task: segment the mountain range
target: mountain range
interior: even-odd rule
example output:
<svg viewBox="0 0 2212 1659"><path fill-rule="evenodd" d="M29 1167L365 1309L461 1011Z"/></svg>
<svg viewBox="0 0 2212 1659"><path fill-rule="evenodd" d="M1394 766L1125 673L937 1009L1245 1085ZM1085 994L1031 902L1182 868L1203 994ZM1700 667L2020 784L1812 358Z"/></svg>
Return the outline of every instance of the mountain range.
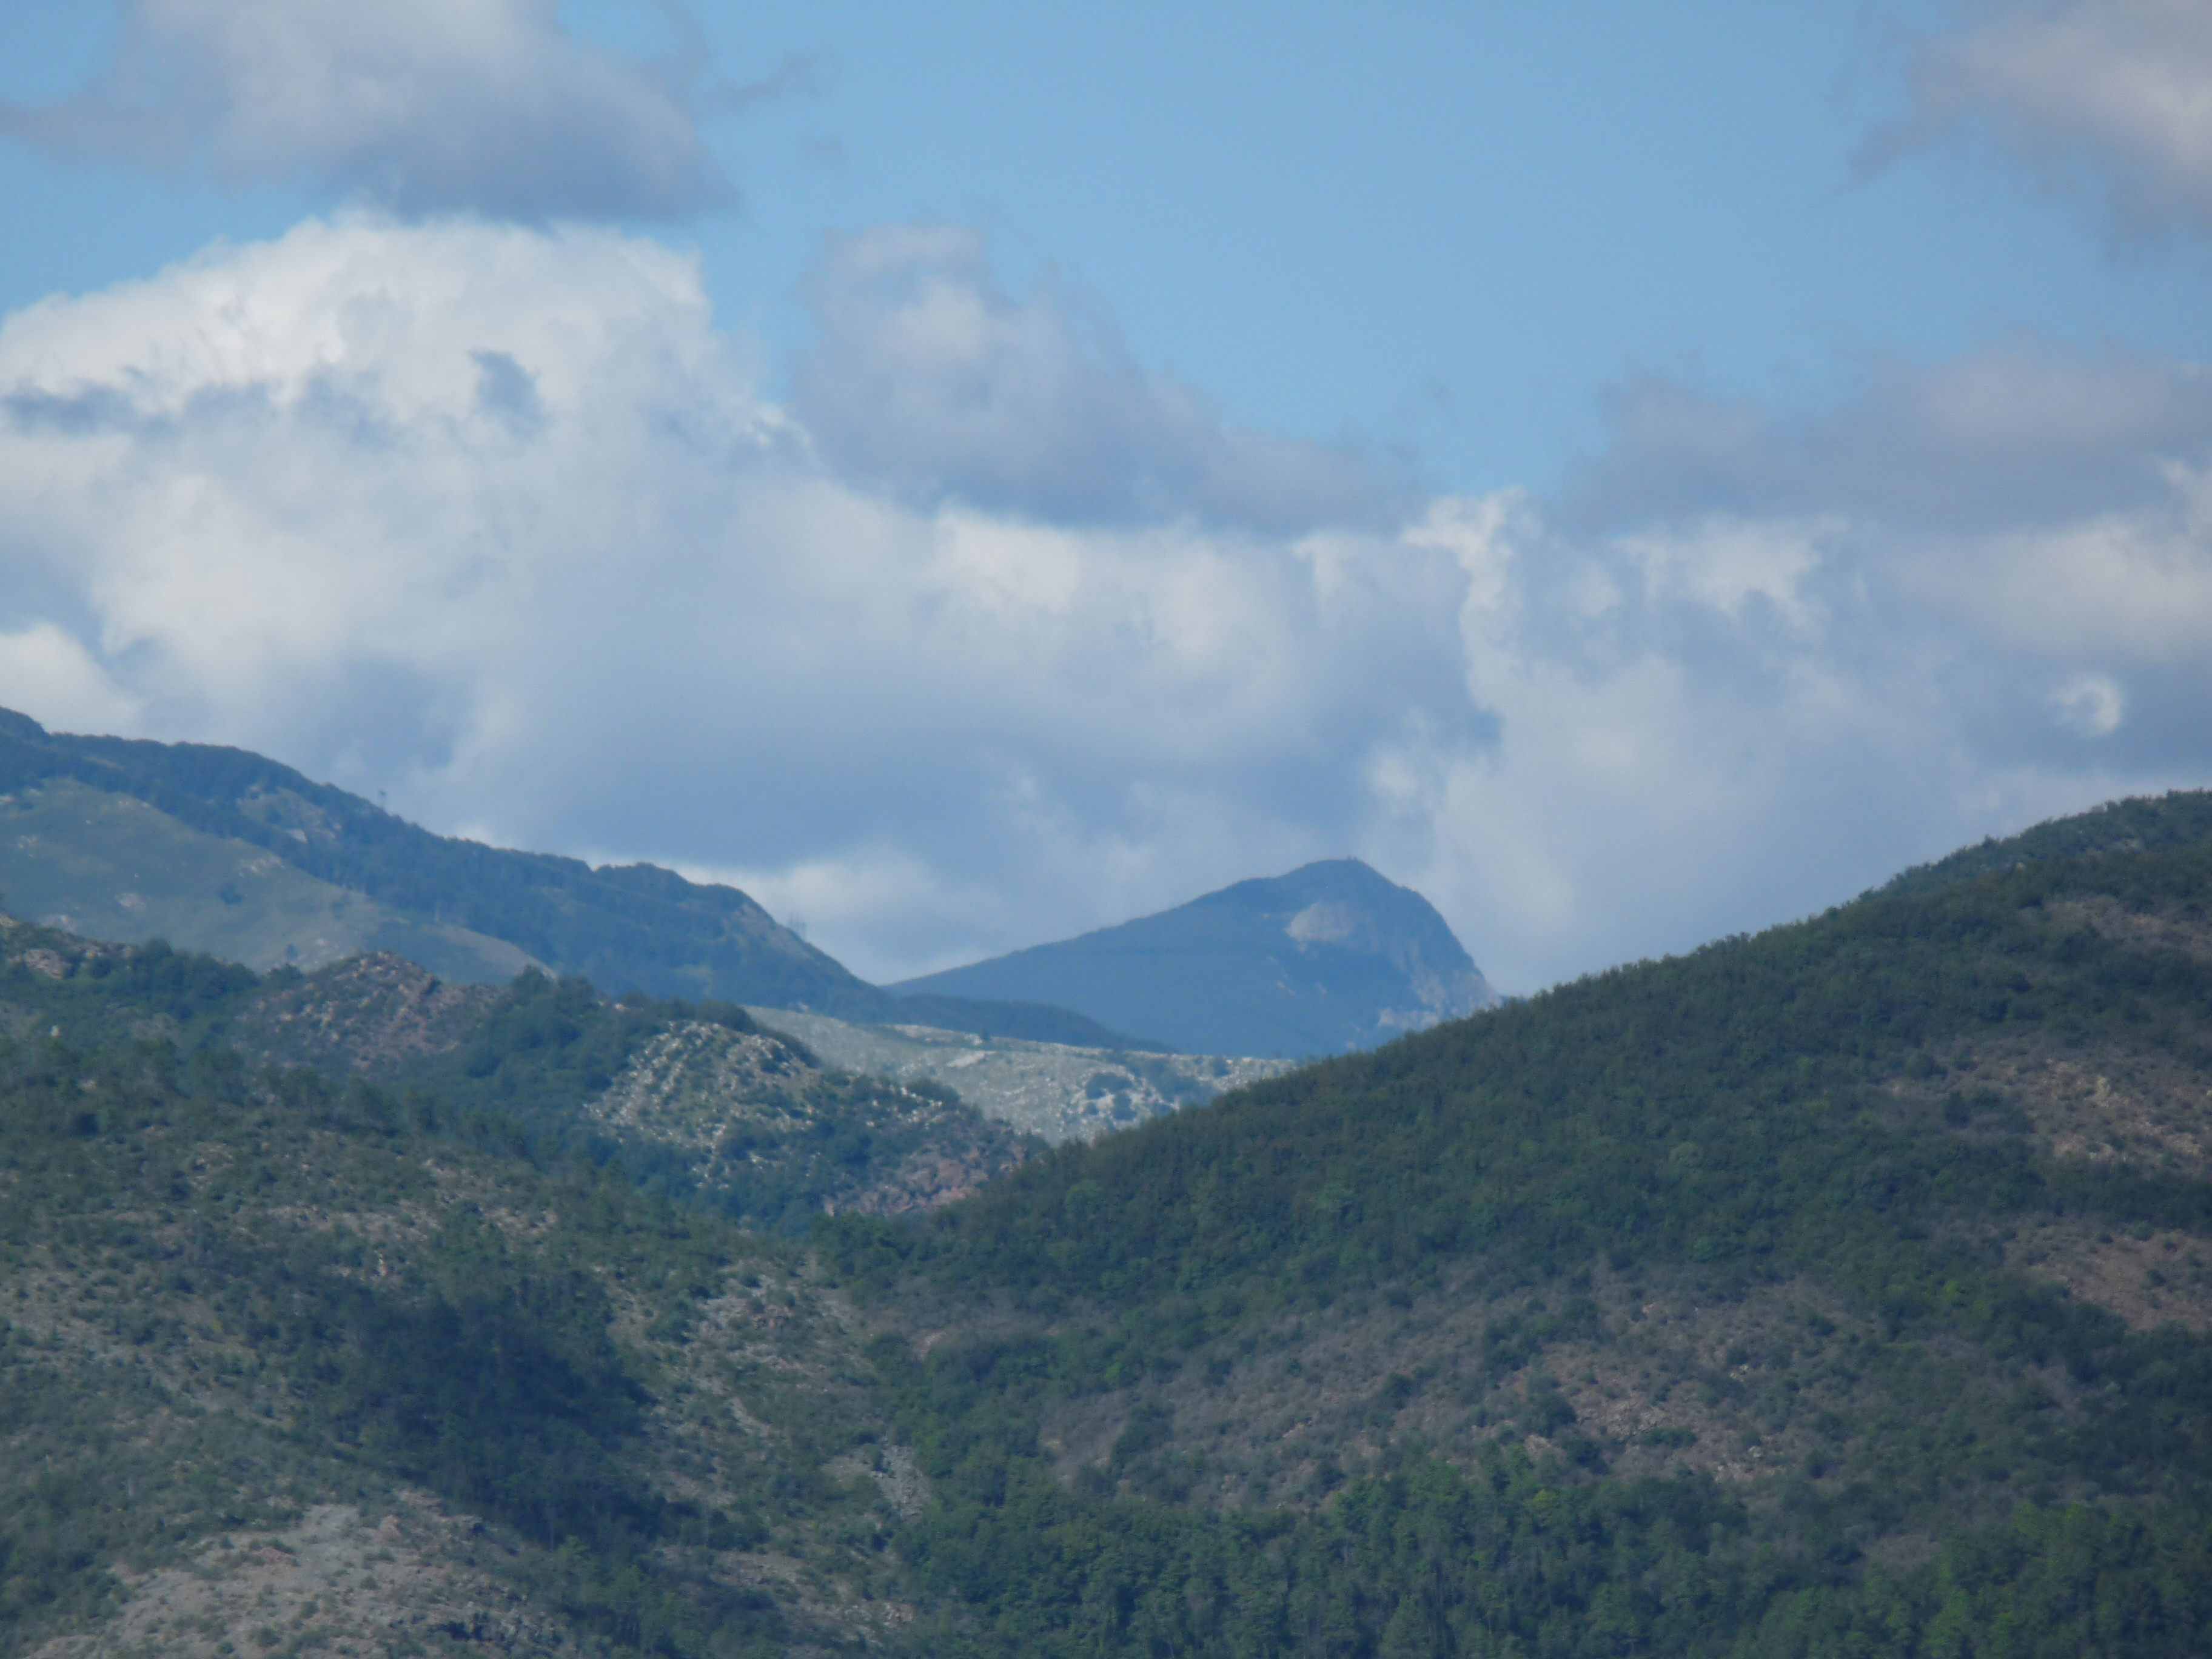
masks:
<svg viewBox="0 0 2212 1659"><path fill-rule="evenodd" d="M948 1098L839 1078L757 1018L536 976L473 990L385 958L262 975L167 947L100 945L24 921L0 926L0 1650L64 1659L106 1653L1116 1656L1202 1654L1675 1656L2200 1655L2212 1642L2212 794L2128 801L1944 860L1818 917L1602 974L1048 1152L1002 1140Z"/></svg>
<svg viewBox="0 0 2212 1659"><path fill-rule="evenodd" d="M652 865L604 866L434 835L354 794L240 749L51 733L28 717L0 709L0 893L20 913L106 941L165 940L252 966L315 968L362 951L391 951L461 982L502 983L526 967L586 977L608 990L795 1009L850 1022L908 1024L1104 1050L1299 1056L1366 1044L1485 1004L1490 993L1449 928L1424 901L1349 860L1311 866L1272 882L1249 882L1124 927L885 989L864 981L733 887L696 883Z"/></svg>

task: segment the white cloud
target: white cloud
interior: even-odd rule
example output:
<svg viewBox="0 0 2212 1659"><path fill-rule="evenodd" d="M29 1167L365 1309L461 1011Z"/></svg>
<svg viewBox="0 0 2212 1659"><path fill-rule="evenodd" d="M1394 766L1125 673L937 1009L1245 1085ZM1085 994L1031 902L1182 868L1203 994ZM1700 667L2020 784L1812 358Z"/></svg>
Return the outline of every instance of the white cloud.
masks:
<svg viewBox="0 0 2212 1659"><path fill-rule="evenodd" d="M2063 725L2087 738L2106 738L2118 730L2124 716L2125 701L2121 690L2109 677L2091 673L2079 673L2067 677L2051 693L2051 702Z"/></svg>
<svg viewBox="0 0 2212 1659"><path fill-rule="evenodd" d="M1817 627L1819 611L1805 592L1807 580L1820 565L1819 542L1841 529L1838 524L1743 521L1722 518L1705 520L1687 531L1639 534L1622 538L1621 550L1642 572L1647 591L1656 599L1680 597L1710 608L1733 623L1742 623L1747 608L1763 603L1791 629L1801 632Z"/></svg>
<svg viewBox="0 0 2212 1659"><path fill-rule="evenodd" d="M733 101L702 85L702 61L655 68L594 48L567 34L551 0L126 0L115 59L88 88L56 106L0 106L0 131L61 152L117 156L160 165L205 163L233 182L307 178L406 214L467 209L527 219L673 216L727 202L731 186L702 139L696 115L703 104Z"/></svg>
<svg viewBox="0 0 2212 1659"><path fill-rule="evenodd" d="M106 732L127 731L135 725L139 712L135 701L121 690L84 645L52 623L40 623L19 631L0 634L0 706L29 715L52 729Z"/></svg>
<svg viewBox="0 0 2212 1659"><path fill-rule="evenodd" d="M2212 635L2212 465L2195 469L2175 464L2165 470L2171 490L2166 500L2132 511L2115 512L1958 542L1908 572L1904 580L1958 612L1974 617L2018 646L2057 657L2081 652L2111 652L2142 663L2203 666Z"/></svg>
<svg viewBox="0 0 2212 1659"><path fill-rule="evenodd" d="M1110 514L1036 490L904 489L760 390L750 349L716 326L689 259L615 233L349 219L208 255L136 284L28 308L0 324L0 697L45 719L255 746L446 828L728 873L862 972L887 979L1158 908L1237 878L1349 851L1435 897L1486 969L1513 988L1816 907L1961 841L2126 787L2203 779L2212 640L2203 466L2212 457L2183 380L2130 372L2136 391L2068 437L2043 422L1978 418L1935 371L1797 424L1712 404L1693 462L1628 422L1610 458L1560 504L1514 494L1428 501L1395 519L1216 512L1208 474L1158 468ZM983 339L1060 324L994 317L993 302L933 332L945 355L893 351L915 410L957 406ZM1924 409L1947 410L1946 512L1915 482L1884 479L1875 429ZM1120 371L1079 361L1039 408L1087 410ZM2070 460L2068 489L2021 504L2011 481ZM1050 474L1083 444L1065 435L1012 460ZM1842 458L1825 490L1802 458L1832 439ZM959 465L981 466L1000 440L977 428ZM906 231L873 256L907 261Z"/></svg>
<svg viewBox="0 0 2212 1659"><path fill-rule="evenodd" d="M2121 213L2139 224L2212 226L2212 11L2197 0L2066 0L2056 4L2008 0L1963 27L1923 41L1912 64L1913 111L1907 120L1875 142L1875 160L1923 142L1962 122L1983 123L2003 143L2060 182L2100 179Z"/></svg>
<svg viewBox="0 0 2212 1659"><path fill-rule="evenodd" d="M1008 910L1009 894L982 879L957 880L895 843L851 847L830 856L806 859L778 867L684 864L676 867L690 880L738 887L805 937L868 939L872 954L919 974L961 964L957 951L947 952L947 942L985 930L1019 926L1019 918Z"/></svg>
<svg viewBox="0 0 2212 1659"><path fill-rule="evenodd" d="M0 325L0 501L19 590L52 589L91 619L85 642L161 735L216 737L268 750L446 823L495 824L507 839L747 870L774 890L811 891L825 939L854 910L818 897L823 869L878 894L869 868L896 867L908 897L834 941L871 969L930 966L948 949L933 894L1005 890L1004 912L967 915L955 939L998 943L1043 909L1078 923L1187 896L1184 848L1226 880L1248 851L1340 845L1358 810L1348 799L1298 822L1382 709L1456 697L1451 631L1395 599L1436 578L1435 561L1401 556L1350 578L1342 604L1322 604L1307 557L1284 538L1165 520L1104 526L885 498L819 463L812 437L756 391L745 351L714 328L690 261L617 234L351 219L208 255L139 283L30 308Z"/></svg>

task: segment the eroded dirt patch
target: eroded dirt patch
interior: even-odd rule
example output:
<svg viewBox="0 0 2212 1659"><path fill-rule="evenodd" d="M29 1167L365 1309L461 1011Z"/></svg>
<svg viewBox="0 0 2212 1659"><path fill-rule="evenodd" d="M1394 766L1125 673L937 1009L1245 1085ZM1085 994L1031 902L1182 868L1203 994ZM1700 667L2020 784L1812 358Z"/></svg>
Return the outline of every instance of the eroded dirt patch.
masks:
<svg viewBox="0 0 2212 1659"><path fill-rule="evenodd" d="M2173 1323L2200 1334L2212 1334L2212 1241L2176 1231L2117 1233L2074 1223L2055 1223L2020 1231L2006 1248L2006 1265L2027 1276L2061 1286L2075 1297L2115 1313L2134 1330L2147 1331Z"/></svg>
<svg viewBox="0 0 2212 1659"><path fill-rule="evenodd" d="M1954 1127L1969 1133L1986 1133L1993 1122L2023 1130L2052 1156L2194 1179L2212 1178L2212 1079L2159 1048L2100 1044L2069 1050L2045 1038L1984 1040L1942 1056L1943 1076L1897 1082L1892 1091L1918 1110L1944 1113Z"/></svg>
<svg viewBox="0 0 2212 1659"><path fill-rule="evenodd" d="M1856 1376L1844 1358L1869 1337L1865 1322L1810 1285L1795 1282L1731 1292L1708 1289L1693 1273L1628 1279L1601 1266L1534 1293L1464 1272L1417 1296L1352 1301L1291 1322L1256 1340L1199 1349L1170 1382L1121 1388L1060 1402L1047 1411L1042 1436L1065 1479L1119 1484L1224 1506L1317 1503L1392 1446L1415 1438L1451 1461L1471 1462L1486 1443L1500 1440L1631 1476L1689 1470L1745 1480L1784 1468L1821 1469L1849 1436L1837 1424Z"/></svg>
<svg viewBox="0 0 2212 1659"><path fill-rule="evenodd" d="M2134 910L2109 896L2100 896L2052 902L2045 908L2053 921L2084 927L2110 940L2135 948L2172 951L2201 962L2212 963L2212 918L2177 910Z"/></svg>
<svg viewBox="0 0 2212 1659"><path fill-rule="evenodd" d="M51 1640L34 1651L35 1659L167 1659L170 1656L317 1654L374 1659L395 1653L576 1652L566 1632L529 1613L515 1593L469 1560L477 1550L495 1548L472 1522L447 1515L434 1500L417 1495L374 1518L346 1504L318 1505L282 1529L234 1532L209 1540L179 1565L146 1573L122 1572L126 1596L119 1610L91 1632Z"/></svg>
<svg viewBox="0 0 2212 1659"><path fill-rule="evenodd" d="M238 1036L243 1042L284 1061L370 1072L449 1051L459 1045L502 993L494 987L453 984L392 953L376 952L344 961L309 975L302 983L261 996L239 1021Z"/></svg>

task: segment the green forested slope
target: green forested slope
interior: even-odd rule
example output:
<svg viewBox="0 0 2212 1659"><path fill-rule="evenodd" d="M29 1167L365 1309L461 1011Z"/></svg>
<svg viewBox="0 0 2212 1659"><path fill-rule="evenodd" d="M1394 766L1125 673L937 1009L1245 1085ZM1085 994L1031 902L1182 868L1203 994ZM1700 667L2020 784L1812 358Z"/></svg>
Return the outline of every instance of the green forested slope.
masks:
<svg viewBox="0 0 2212 1659"><path fill-rule="evenodd" d="M369 1081L426 1118L498 1124L499 1135L537 1160L574 1158L611 1166L635 1187L708 1208L756 1228L797 1235L825 1210L893 1212L942 1203L1019 1162L1030 1143L938 1087L848 1076L821 1066L802 1044L759 1026L735 1006L601 996L587 981L526 973L505 988L452 987L395 957L368 957L306 975L284 969L264 975L165 946L106 947L0 915L0 1034L20 1029L100 1048L121 1037L173 1042L183 1053L230 1048L249 1066L305 1066L337 1082Z"/></svg>
<svg viewBox="0 0 2212 1659"><path fill-rule="evenodd" d="M2093 858L2107 854L2164 849L2200 844L2212 836L2212 791L2176 791L2160 796L2131 798L2108 803L2089 811L2052 820L2008 838L1990 838L1929 864L1903 872L1881 889L1890 894L1924 893L1956 882L2008 871L2024 864L2054 860Z"/></svg>
<svg viewBox="0 0 2212 1659"><path fill-rule="evenodd" d="M380 1636L352 1651L836 1651L985 1655L2191 1655L2212 1641L2212 839L2184 833L1973 869L1672 962L1638 964L1026 1164L968 1201L915 1223L838 1218L805 1252L635 1188L655 1175L546 1130L542 1103L635 1058L637 1013L538 983L477 1060L455 1049L392 1093L228 1060L252 979L174 952L118 953L55 978L51 944L15 937L0 1061L0 1477L28 1497L0 1522L0 1642L146 1635L147 1651L343 1650L331 1608ZM271 1622L285 1572L313 1579L316 1612Z"/></svg>
<svg viewBox="0 0 2212 1659"><path fill-rule="evenodd" d="M1976 1044L2025 1032L2062 1052L2115 1040L2212 1076L2212 966L2201 953L2112 938L2063 902L2095 896L2147 915L2170 908L2212 935L2212 840L2156 853L2111 854L2088 865L2051 861L1920 896L1877 896L1814 921L1591 977L1506 1011L1255 1086L1214 1110L1047 1160L943 1222L922 1249L1042 1293L1148 1298L1234 1282L1286 1305L1433 1266L1470 1249L1534 1272L1572 1254L1729 1264L1741 1274L1777 1260L1850 1273L1857 1250L1873 1251L1865 1272L1894 1285L1899 1218L2015 1213L2058 1206L2181 1224L2212 1219L2202 1172L2167 1180L2122 1166L2056 1163L2002 1127L2002 1102L1985 1106L1974 1079ZM1886 1086L1902 1079L1941 1081L1942 1109L1915 1111Z"/></svg>
<svg viewBox="0 0 2212 1659"><path fill-rule="evenodd" d="M541 1650L756 1654L844 1649L864 1622L840 1605L878 1591L871 1537L891 1513L825 1463L878 1435L865 1396L842 1380L856 1362L790 1253L698 1212L677 1211L579 1163L541 1165L515 1154L495 1124L295 1072L261 1078L220 1048L186 1056L159 1040L90 1049L33 1034L0 1042L0 1650L82 1633L104 1653L131 1630L146 1652L465 1651L486 1631L528 1633ZM312 1540L311 1595L279 1618L269 1597ZM741 1397L753 1432L735 1432L684 1405ZM752 1338L772 1308L779 1333L765 1348ZM179 975L179 996L220 990Z"/></svg>
<svg viewBox="0 0 2212 1659"><path fill-rule="evenodd" d="M847 1227L834 1243L845 1271L901 1305L990 1285L1019 1312L977 1342L938 1334L900 1386L949 1502L921 1547L942 1584L988 1611L1005 1642L1039 1651L1143 1650L1152 1618L1180 1628L1169 1650L1623 1652L1632 1628L1657 1652L2187 1652L2207 1641L2202 1567L2212 1520L2212 840L2177 833L2142 851L2100 840L2094 857L1995 857L1993 871L1877 896L1807 923L1593 977L1504 1011L1249 1089L1211 1109L1044 1158L915 1231ZM1279 1566L1242 1588L1223 1574L1256 1547L1223 1496L1257 1490L1314 1515L1267 1535ZM1358 1553L1368 1565L1297 1613L1309 1550L1316 1570ZM1592 1506L1551 1533L1499 1490ZM1041 1607L1033 1585L1040 1549L1086 1590ZM2131 1248L2154 1253L2128 1283L2096 1276ZM1670 1625L1668 1583L1700 1611Z"/></svg>

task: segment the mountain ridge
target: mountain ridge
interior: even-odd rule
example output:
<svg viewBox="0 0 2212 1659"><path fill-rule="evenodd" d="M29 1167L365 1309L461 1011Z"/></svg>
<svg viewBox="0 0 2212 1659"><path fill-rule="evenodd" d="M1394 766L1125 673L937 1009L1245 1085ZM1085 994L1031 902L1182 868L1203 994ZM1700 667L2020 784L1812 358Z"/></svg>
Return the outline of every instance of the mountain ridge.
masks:
<svg viewBox="0 0 2212 1659"><path fill-rule="evenodd" d="M657 995L805 1008L853 1020L913 1020L976 1032L1104 1048L1160 1046L1048 1006L942 998L902 1003L784 927L739 889L697 883L651 864L594 866L564 855L507 849L433 833L349 793L247 750L52 732L27 716L0 708L0 828L12 812L17 833L0 838L0 893L35 887L69 897L58 911L82 931L141 940L165 933L175 942L276 966L298 939L327 941L310 966L361 951L392 949L449 976L495 983L531 965ZM167 902L166 929L150 926L143 864L190 863L204 873ZM189 832L181 836L145 817L149 811Z"/></svg>

